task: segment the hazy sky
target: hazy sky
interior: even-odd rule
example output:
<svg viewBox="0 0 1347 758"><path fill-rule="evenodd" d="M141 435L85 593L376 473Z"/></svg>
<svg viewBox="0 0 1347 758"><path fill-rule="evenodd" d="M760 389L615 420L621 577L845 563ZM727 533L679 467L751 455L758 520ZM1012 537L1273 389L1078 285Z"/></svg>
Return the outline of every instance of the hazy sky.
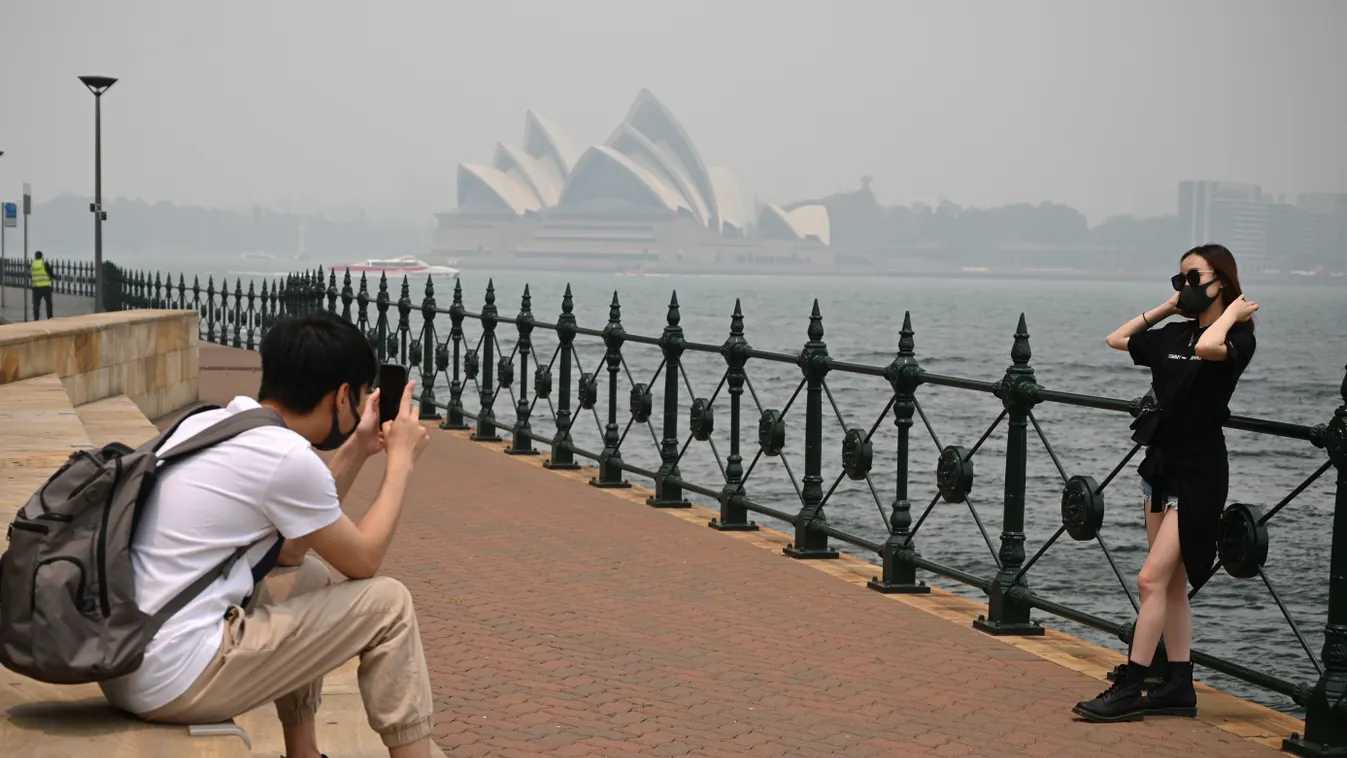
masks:
<svg viewBox="0 0 1347 758"><path fill-rule="evenodd" d="M605 140L642 87L650 88L679 118L708 164L729 166L747 194L782 202L854 187L866 173L884 204L950 199L969 206L1050 199L1075 205L1096 221L1114 213L1173 213L1178 180L1195 177L1254 182L1275 193L1347 188L1347 0L1067 0L1056 2L853 0L576 0L188 1L0 0L0 195L13 200L26 179L40 199L64 192L93 193L93 98L75 77L92 72L122 78L103 99L104 194L227 206L364 207L378 215L428 223L430 213L452 207L457 162L489 163L497 141L521 143L524 111L531 107L557 124L579 148Z"/></svg>

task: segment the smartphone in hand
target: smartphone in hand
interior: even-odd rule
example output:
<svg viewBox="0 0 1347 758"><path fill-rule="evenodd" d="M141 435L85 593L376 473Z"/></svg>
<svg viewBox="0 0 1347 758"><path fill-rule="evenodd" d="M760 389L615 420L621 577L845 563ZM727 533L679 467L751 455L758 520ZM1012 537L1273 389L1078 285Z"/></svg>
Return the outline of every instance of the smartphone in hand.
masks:
<svg viewBox="0 0 1347 758"><path fill-rule="evenodd" d="M381 424L395 419L400 411L403 396L407 380L407 373L405 368L396 364L382 364L379 369L378 382L380 393L379 411Z"/></svg>

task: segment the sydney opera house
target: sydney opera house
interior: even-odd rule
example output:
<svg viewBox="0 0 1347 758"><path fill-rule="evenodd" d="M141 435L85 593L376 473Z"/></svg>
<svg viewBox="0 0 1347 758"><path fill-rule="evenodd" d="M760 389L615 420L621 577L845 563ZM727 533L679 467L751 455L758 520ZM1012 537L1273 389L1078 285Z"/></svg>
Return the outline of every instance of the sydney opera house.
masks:
<svg viewBox="0 0 1347 758"><path fill-rule="evenodd" d="M751 209L732 173L724 167L706 164L691 139L670 111L648 91L642 90L623 121L604 142L579 153L555 125L531 111L526 114L522 146L499 142L491 164L459 164L457 176L457 208L438 214L431 247L436 262L454 258L462 266L668 271L817 271L833 268L827 209L814 203L788 208L766 203Z"/></svg>

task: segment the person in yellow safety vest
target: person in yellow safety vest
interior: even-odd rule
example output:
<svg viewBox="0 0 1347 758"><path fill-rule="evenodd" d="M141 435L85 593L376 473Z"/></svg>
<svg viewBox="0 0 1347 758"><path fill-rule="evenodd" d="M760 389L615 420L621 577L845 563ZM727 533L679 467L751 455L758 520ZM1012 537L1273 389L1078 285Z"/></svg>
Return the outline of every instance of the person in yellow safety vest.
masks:
<svg viewBox="0 0 1347 758"><path fill-rule="evenodd" d="M48 319L52 319L52 286L53 278L41 251L36 251L34 257L31 268L31 287L33 294L33 321L40 320L39 311L39 305L45 298L46 306L46 314Z"/></svg>

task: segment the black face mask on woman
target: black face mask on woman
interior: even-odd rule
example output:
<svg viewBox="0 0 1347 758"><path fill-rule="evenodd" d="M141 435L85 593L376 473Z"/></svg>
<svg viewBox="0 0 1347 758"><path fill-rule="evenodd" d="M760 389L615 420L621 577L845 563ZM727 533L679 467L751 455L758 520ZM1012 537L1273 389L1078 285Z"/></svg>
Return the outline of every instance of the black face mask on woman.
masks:
<svg viewBox="0 0 1347 758"><path fill-rule="evenodd" d="M342 446L358 427L360 418L359 412L355 410L359 406L358 397L353 390L350 397L353 414L357 419L350 432L341 432L339 404L334 401L332 416L332 424L328 436L323 440L315 445L316 449L324 451L336 450Z"/></svg>
<svg viewBox="0 0 1347 758"><path fill-rule="evenodd" d="M1180 311L1185 314L1194 316L1205 312L1217 298L1207 294L1207 289L1210 283L1206 285L1198 286L1185 285L1179 296L1177 304Z"/></svg>
<svg viewBox="0 0 1347 758"><path fill-rule="evenodd" d="M1183 274L1176 274L1171 279L1171 283L1176 291L1180 293L1178 298L1177 305L1180 312L1186 315L1193 316L1200 314L1212 305L1216 298L1207 294L1207 289L1219 279L1214 279L1205 283L1201 282L1201 272L1193 270Z"/></svg>

